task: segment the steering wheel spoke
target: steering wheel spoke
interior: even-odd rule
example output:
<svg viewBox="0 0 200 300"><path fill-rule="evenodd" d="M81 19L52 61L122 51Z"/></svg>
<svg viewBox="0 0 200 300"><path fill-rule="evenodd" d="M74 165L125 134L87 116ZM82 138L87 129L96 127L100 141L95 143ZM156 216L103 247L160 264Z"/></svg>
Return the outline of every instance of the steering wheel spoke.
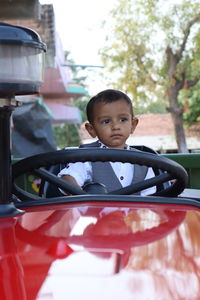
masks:
<svg viewBox="0 0 200 300"><path fill-rule="evenodd" d="M129 194L133 194L143 190L151 187L155 185L160 184L164 182L166 182L172 179L172 175L168 173L163 173L161 174L146 180L142 181L139 182L120 189L113 192L109 192L109 194ZM156 195L156 193L153 194Z"/></svg>
<svg viewBox="0 0 200 300"><path fill-rule="evenodd" d="M41 178L55 185L59 188L63 190L64 192L69 193L73 195L82 194L87 194L83 190L75 186L71 187L73 186L69 183L65 181L61 178L59 178L55 175L49 172L48 170L40 168L41 169L34 169L34 174L38 175Z"/></svg>

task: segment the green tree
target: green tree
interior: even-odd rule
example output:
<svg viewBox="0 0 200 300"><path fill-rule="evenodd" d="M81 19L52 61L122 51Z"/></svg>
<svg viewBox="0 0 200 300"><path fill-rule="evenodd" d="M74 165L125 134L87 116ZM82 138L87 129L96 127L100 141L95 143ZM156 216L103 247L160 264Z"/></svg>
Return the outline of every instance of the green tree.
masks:
<svg viewBox="0 0 200 300"><path fill-rule="evenodd" d="M85 72L83 72L86 68L87 67L77 66L74 61L71 57L71 53L69 51L65 51L65 61L70 64L70 66L72 74L72 82L78 85L87 90L88 88L88 86L86 82L87 77L87 73ZM86 116L86 107L88 100L89 102L90 95L88 94L80 98L74 97L73 100L73 104L77 107L78 107L81 113L82 120L83 122L86 121L87 117Z"/></svg>
<svg viewBox="0 0 200 300"><path fill-rule="evenodd" d="M179 152L188 152L185 137L183 123L183 106L180 100L180 93L187 85L187 89L194 87L198 82L200 78L200 74L199 70L200 64L200 3L196 0L181 0L177 1L173 0L118 0L115 7L111 12L111 21L108 21L109 29L105 46L100 52L104 63L112 73L116 73L114 83L117 88L121 88L131 95L136 103L155 101L155 99L168 103L167 110L171 113L174 125L175 133Z"/></svg>
<svg viewBox="0 0 200 300"><path fill-rule="evenodd" d="M80 142L79 129L80 124L69 124L63 123L61 124L53 127L54 136L56 141L57 146L62 149L63 148L68 147L79 146ZM72 74L72 83L78 84L80 86L84 88L88 88L85 82L86 80L86 76L80 76L80 68L76 68L74 60L71 57L71 55L69 51L65 51L65 59L66 63L70 64L70 66ZM74 105L79 108L79 109L81 113L82 121L86 121L86 115L85 110L88 100L89 95L78 98L73 96L73 105Z"/></svg>
<svg viewBox="0 0 200 300"><path fill-rule="evenodd" d="M198 82L195 86L188 91L189 90L183 90L181 97L183 105L184 105L184 111L183 118L186 124L189 126L195 122L200 122L200 82Z"/></svg>
<svg viewBox="0 0 200 300"><path fill-rule="evenodd" d="M75 99L74 101L74 105L79 108L80 112L81 112L82 122L85 122L87 120L86 111L86 107L89 100L89 96L85 96L85 97Z"/></svg>
<svg viewBox="0 0 200 300"><path fill-rule="evenodd" d="M64 124L63 122L63 124L56 126L53 127L54 136L56 141L57 146L61 149L67 147L75 147L79 146L80 142L79 132L78 129L78 125L74 124Z"/></svg>
<svg viewBox="0 0 200 300"><path fill-rule="evenodd" d="M70 67L72 74L72 82L78 84L84 88L88 88L87 84L86 83L87 75L85 74L79 74L83 72L79 72L86 69L86 67L78 66L77 66L74 60L71 56L71 52L66 50L65 51L64 53L65 57L65 61Z"/></svg>
<svg viewBox="0 0 200 300"><path fill-rule="evenodd" d="M151 101L144 104L143 102L138 103L138 104L135 110L137 114L143 114L150 113L159 114L163 114L167 112L164 103L161 101Z"/></svg>

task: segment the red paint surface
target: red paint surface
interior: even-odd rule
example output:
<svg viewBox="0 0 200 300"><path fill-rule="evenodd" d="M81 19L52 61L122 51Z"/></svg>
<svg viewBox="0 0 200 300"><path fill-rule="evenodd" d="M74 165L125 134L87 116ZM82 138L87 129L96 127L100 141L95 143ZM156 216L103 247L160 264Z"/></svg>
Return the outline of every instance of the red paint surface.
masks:
<svg viewBox="0 0 200 300"><path fill-rule="evenodd" d="M52 207L29 208L23 216L12 218L2 218L0 224L0 291L1 299L11 300L54 299L58 300L67 299L73 300L82 299L111 299L144 299L148 300L185 299L190 300L199 299L200 291L200 241L199 237L200 227L200 212L195 208L173 205L168 206L162 205L146 205L134 204L128 208L128 204L118 208L101 206L75 207L65 204Z"/></svg>

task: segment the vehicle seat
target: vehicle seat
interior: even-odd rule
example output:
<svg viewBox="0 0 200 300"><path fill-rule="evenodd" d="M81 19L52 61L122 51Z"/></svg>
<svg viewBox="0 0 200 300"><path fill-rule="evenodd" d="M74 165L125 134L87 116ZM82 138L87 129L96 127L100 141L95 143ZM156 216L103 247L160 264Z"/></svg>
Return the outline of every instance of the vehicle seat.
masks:
<svg viewBox="0 0 200 300"><path fill-rule="evenodd" d="M39 196L42 196L47 198L63 196L58 187L44 180L42 180L39 190ZM56 164L58 165L54 165L49 168L47 170L56 175L65 167L65 164ZM141 145L138 145L134 146L134 148L140 151L156 154L158 154L157 152L150 148L146 146ZM165 189L169 186L169 183L167 182L165 183L159 184L157 187L157 191L159 191ZM163 171L159 169L155 168L153 168L155 175L158 175L162 173ZM81 147L84 148L85 146Z"/></svg>

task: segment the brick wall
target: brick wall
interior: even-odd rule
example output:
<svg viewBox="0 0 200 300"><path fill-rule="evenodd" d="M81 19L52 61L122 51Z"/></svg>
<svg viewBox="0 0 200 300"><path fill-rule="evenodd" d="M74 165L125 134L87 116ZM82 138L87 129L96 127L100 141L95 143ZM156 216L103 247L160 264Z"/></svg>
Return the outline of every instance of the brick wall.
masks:
<svg viewBox="0 0 200 300"><path fill-rule="evenodd" d="M1 21L8 23L12 25L27 27L37 32L40 36L43 42L47 45L47 49L48 49L45 62L47 68L48 67L54 67L55 62L54 60L56 53L56 48L55 27L55 18L54 14L53 5L40 5L40 7L39 18L35 19L2 19L1 17Z"/></svg>

